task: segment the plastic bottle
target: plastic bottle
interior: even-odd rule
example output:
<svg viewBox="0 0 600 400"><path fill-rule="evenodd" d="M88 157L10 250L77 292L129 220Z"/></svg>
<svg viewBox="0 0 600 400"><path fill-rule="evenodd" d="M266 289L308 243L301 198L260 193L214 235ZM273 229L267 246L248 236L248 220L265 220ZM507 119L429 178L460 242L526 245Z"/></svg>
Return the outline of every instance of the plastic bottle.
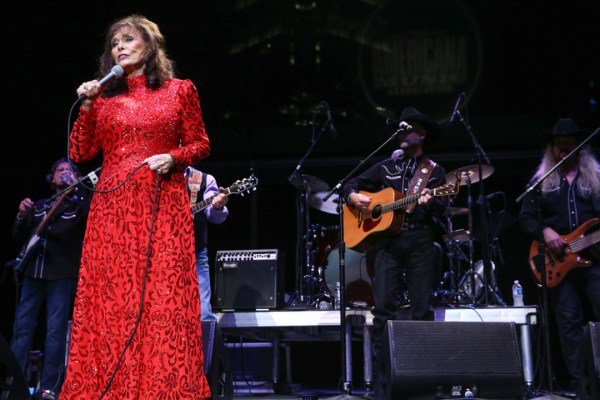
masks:
<svg viewBox="0 0 600 400"><path fill-rule="evenodd" d="M513 286L512 285L513 306L518 307L522 307L524 306L523 297L523 290L518 280L515 280Z"/></svg>
<svg viewBox="0 0 600 400"><path fill-rule="evenodd" d="M465 398L474 398L474 394L471 390L470 388L466 388L464 395Z"/></svg>
<svg viewBox="0 0 600 400"><path fill-rule="evenodd" d="M336 281L336 286L335 303L334 307L335 309L339 309L340 308L341 298L341 285L339 281L337 283Z"/></svg>

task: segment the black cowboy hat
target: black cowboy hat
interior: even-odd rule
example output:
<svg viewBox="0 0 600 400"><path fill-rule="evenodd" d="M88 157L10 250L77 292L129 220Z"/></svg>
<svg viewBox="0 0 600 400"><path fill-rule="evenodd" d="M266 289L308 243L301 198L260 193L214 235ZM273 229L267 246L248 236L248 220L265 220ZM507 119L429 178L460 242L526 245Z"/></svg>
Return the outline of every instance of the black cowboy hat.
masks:
<svg viewBox="0 0 600 400"><path fill-rule="evenodd" d="M441 135L441 128L439 124L433 119L427 115L423 114L416 109L412 107L408 107L403 110L399 119L402 121L411 122L417 122L427 131L427 135L426 142L432 143L438 140Z"/></svg>
<svg viewBox="0 0 600 400"><path fill-rule="evenodd" d="M555 138L561 136L574 136L582 139L584 136L589 134L589 132L579 128L571 118L559 118L553 127L552 131L547 130L543 131L545 134L546 142L551 142Z"/></svg>

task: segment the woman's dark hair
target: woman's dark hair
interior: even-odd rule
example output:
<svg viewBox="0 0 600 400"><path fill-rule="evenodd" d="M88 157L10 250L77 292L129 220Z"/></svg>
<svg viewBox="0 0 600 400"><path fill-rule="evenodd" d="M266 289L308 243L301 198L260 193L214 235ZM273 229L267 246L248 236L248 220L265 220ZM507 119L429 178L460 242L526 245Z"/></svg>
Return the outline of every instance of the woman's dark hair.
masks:
<svg viewBox="0 0 600 400"><path fill-rule="evenodd" d="M99 60L99 76L105 76L115 64L112 54L112 41L114 36L118 30L124 27L129 27L137 29L141 34L146 46L144 54L145 62L144 73L146 76L146 87L153 89L161 87L167 79L174 77L174 62L168 58L165 47L165 39L160 30L157 24L140 15L132 15L114 22L109 28L105 38L104 51ZM127 86L126 79L115 79L105 89L102 94L103 97L111 97L123 93L127 91Z"/></svg>
<svg viewBox="0 0 600 400"><path fill-rule="evenodd" d="M77 179L80 177L80 173L78 169L75 165L69 163L69 162L65 157L61 157L53 163L50 169L50 171L46 176L46 182L53 188L51 189L55 189L55 187L53 183L53 176L56 170L61 163L66 163L70 165L71 170L74 175Z"/></svg>

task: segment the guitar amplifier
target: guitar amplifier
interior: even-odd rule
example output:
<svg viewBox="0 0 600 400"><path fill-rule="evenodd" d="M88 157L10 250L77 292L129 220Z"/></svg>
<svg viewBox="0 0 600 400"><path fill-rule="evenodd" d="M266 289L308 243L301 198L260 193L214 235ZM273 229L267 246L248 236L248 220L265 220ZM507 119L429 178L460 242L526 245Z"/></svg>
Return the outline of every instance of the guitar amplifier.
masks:
<svg viewBox="0 0 600 400"><path fill-rule="evenodd" d="M217 251L215 261L215 268L216 272L215 279L215 308L225 311L234 310L278 309L282 304L283 298L284 256L282 251L274 249L256 249L252 250L227 250Z"/></svg>

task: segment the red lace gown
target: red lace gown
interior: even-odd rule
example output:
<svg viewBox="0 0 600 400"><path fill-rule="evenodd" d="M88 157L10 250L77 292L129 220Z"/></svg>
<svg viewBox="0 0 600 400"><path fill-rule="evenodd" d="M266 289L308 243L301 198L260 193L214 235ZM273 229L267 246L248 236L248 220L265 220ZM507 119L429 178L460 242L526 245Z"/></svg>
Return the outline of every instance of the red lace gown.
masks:
<svg viewBox="0 0 600 400"><path fill-rule="evenodd" d="M83 162L103 153L103 168L96 189L105 190L116 187L146 158L154 154L169 153L174 157L175 167L161 177L142 316L134 338L126 352L112 384L104 399L204 399L211 396L203 370L203 356L200 319L200 303L194 252L193 224L182 169L195 164L209 154L209 141L204 128L197 92L191 81L171 79L160 89L152 90L145 88L145 76L127 77L128 92L114 97L97 99L90 111L81 111L70 136L70 155L75 162ZM134 326L140 302L156 187L156 173L143 166L121 188L109 193L94 193L85 236L73 318L72 333L66 377L60 396L60 400L96 400L104 390Z"/></svg>

